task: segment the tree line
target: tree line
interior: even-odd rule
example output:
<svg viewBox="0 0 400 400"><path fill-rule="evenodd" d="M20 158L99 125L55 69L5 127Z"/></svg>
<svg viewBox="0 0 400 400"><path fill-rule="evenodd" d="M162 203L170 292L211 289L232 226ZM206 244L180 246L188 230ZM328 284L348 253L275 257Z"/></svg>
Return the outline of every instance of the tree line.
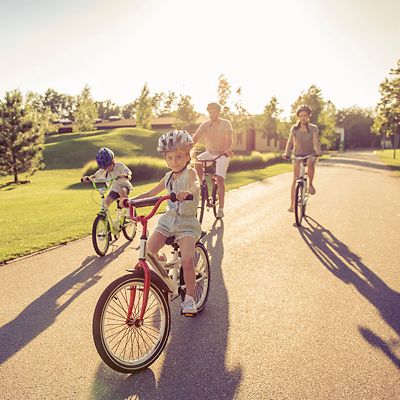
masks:
<svg viewBox="0 0 400 400"><path fill-rule="evenodd" d="M104 120L116 116L126 119L135 118L137 127L150 129L153 117L174 117L174 128L193 130L200 114L195 109L190 95L176 94L174 91L151 93L146 82L138 97L130 103L120 106L108 99L103 101L94 101L89 86L85 86L79 95L75 96L60 93L50 88L43 94L29 92L24 97L19 90L6 92L4 99L0 100L0 174L13 175L14 182L18 183L18 174L22 172L34 172L43 166L42 150L46 134L56 131L56 122L74 121L74 131L93 131L96 119ZM380 87L381 98L375 110L355 106L338 110L331 101L324 99L322 90L314 84L300 94L291 106L291 114L289 118L283 118L277 97L272 96L266 104L261 115L251 115L243 104L241 87L234 89L224 75L219 75L216 100L222 105L221 116L230 119L235 132L245 132L249 129L254 129L265 138L287 138L291 125L296 122L295 111L300 104L309 104L313 110L310 122L318 125L322 144L326 149L338 149L339 139L335 127L342 127L345 131L345 148L378 146L380 136L398 136L400 125L400 59L395 67L390 72L390 76L384 79Z"/></svg>

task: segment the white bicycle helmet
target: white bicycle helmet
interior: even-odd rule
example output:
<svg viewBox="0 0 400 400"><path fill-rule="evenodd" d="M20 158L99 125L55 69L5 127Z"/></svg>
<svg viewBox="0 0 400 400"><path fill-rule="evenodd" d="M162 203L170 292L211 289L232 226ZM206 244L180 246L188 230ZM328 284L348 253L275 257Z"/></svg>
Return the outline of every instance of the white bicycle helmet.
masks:
<svg viewBox="0 0 400 400"><path fill-rule="evenodd" d="M158 141L157 151L163 153L176 150L188 146L192 147L194 143L192 138L189 133L185 130L173 130L161 136Z"/></svg>

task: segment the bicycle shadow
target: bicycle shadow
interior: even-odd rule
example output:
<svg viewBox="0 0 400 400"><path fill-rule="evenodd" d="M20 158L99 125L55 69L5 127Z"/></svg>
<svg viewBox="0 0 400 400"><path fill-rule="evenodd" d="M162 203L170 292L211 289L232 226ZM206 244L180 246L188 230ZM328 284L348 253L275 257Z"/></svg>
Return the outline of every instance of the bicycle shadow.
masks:
<svg viewBox="0 0 400 400"><path fill-rule="evenodd" d="M103 363L101 363L96 374L96 378L92 388L92 393L91 398L98 400L120 399L153 400L157 398L156 391L156 379L152 370L151 369L147 369L137 374L126 375L117 373L109 368Z"/></svg>
<svg viewBox="0 0 400 400"><path fill-rule="evenodd" d="M74 301L84 292L98 282L102 278L98 275L106 265L120 255L131 242L127 242L118 248L115 252L100 258L97 256L90 256L86 257L82 264L30 304L13 320L0 327L0 365L27 345L55 322L58 316ZM68 294L68 299L60 304L57 303L61 297L64 299Z"/></svg>
<svg viewBox="0 0 400 400"><path fill-rule="evenodd" d="M400 358L397 357L394 350L399 346L400 340L400 315L398 311L400 308L400 294L392 289L367 266L362 262L361 258L354 253L330 231L324 227L311 217L306 216L305 220L308 226L298 228L302 238L323 266L344 283L353 285L363 297L367 299L379 312L381 317L393 330L397 335L396 339L387 342L367 327L359 326L358 330L365 340L373 346L378 348L400 369Z"/></svg>

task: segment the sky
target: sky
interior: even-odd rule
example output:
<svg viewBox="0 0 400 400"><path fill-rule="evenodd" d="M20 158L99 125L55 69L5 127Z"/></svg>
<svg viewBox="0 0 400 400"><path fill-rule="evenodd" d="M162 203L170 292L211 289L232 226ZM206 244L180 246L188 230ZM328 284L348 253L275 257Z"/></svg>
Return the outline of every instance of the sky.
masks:
<svg viewBox="0 0 400 400"><path fill-rule="evenodd" d="M272 96L276 96L282 109L288 114L291 105L302 92L315 83L322 91L323 97L341 108L357 105L361 107L375 107L379 99L379 85L400 58L400 0L248 0L244 1L228 0L79 0L0 0L1 25L0 96L13 89L43 93L49 88L76 96L86 84L90 86L94 100L110 99L121 106L136 99L146 81L152 93L174 91L179 94L190 95L197 111L205 112L206 104L217 99L218 77L223 73L234 91L241 86L243 106L251 113L260 113Z"/></svg>

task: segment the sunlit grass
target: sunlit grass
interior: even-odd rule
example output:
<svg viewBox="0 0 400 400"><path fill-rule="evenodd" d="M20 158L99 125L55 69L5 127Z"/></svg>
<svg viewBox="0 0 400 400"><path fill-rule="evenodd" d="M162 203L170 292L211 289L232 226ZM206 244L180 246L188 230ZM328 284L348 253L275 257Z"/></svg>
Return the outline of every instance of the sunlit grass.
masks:
<svg viewBox="0 0 400 400"><path fill-rule="evenodd" d="M394 153L394 149L386 149L388 150L384 150L376 151L376 153L382 161L383 162L394 170L395 175L400 177L400 149L396 149L396 158L393 158Z"/></svg>
<svg viewBox="0 0 400 400"><path fill-rule="evenodd" d="M90 235L93 219L98 211L100 199L98 193L91 190L89 185L80 184L81 169L39 171L34 176L29 178L32 183L24 185L10 185L0 189L0 208L2 212L2 223L0 227L0 261L5 261L53 246ZM261 169L229 173L227 177L227 190L241 186L285 172L291 171L291 163L280 163ZM151 182L146 184L134 185L133 196L148 190L156 183ZM0 177L0 186L9 181L9 177Z"/></svg>

